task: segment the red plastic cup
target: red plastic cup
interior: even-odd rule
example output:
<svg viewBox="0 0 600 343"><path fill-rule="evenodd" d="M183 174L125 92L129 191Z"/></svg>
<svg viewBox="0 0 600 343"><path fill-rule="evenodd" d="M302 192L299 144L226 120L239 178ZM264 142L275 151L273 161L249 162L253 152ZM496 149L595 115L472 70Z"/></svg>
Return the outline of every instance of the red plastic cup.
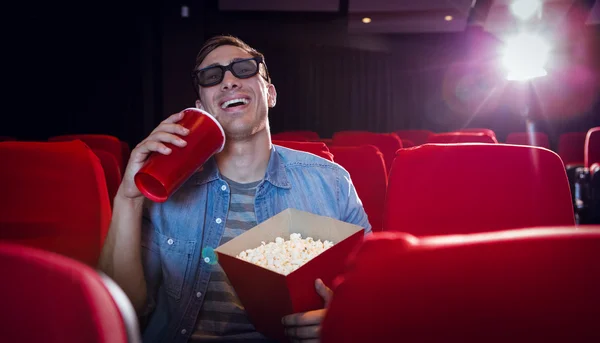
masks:
<svg viewBox="0 0 600 343"><path fill-rule="evenodd" d="M172 149L169 155L153 152L134 178L135 184L144 196L155 202L164 202L211 157L222 150L225 144L225 134L223 128L213 116L206 112L196 108L187 108L183 111L185 116L177 123L190 130L188 135L182 138L187 141L187 146L181 147L168 143L164 144Z"/></svg>

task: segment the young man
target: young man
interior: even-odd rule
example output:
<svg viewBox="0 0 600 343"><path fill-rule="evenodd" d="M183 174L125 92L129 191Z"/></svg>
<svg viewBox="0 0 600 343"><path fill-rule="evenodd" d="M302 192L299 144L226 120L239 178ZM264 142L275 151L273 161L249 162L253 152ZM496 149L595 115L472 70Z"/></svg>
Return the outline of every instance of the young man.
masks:
<svg viewBox="0 0 600 343"><path fill-rule="evenodd" d="M184 115L180 112L167 118L133 150L121 185L115 198L112 222L98 266L123 288L141 317L147 315L148 323L144 333L144 342L201 342L243 340L267 341L253 327L225 274L216 262L214 249L250 228L288 208L294 208L356 224L370 231L370 225L348 173L338 165L312 155L271 145L267 109L275 106L277 93L271 81L263 56L240 40L229 36L218 36L206 41L198 55L193 75L199 97L196 106L212 114L222 125L226 134L226 144L224 150L206 163L202 171L195 173L165 204L146 201L135 185L133 178L151 152L166 154L171 152L164 143L168 142L184 148L187 131L177 123ZM291 340L318 342L320 325L325 313L325 309L283 317L282 321ZM326 304L332 292L319 280L315 280L316 292L323 297Z"/></svg>

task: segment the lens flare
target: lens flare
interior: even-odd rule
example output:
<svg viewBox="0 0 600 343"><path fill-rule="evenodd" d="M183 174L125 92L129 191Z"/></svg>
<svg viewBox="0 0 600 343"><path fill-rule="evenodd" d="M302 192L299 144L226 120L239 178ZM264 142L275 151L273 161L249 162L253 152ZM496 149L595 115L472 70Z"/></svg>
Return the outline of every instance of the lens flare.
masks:
<svg viewBox="0 0 600 343"><path fill-rule="evenodd" d="M547 73L544 67L548 60L548 56L550 51L550 46L544 40L537 36L532 34L522 33L507 40L503 54L502 62L504 67L508 72L507 79L523 81L547 75Z"/></svg>
<svg viewBox="0 0 600 343"><path fill-rule="evenodd" d="M535 13L539 11L541 7L541 2L538 0L515 0L510 6L511 10L514 15L522 20L527 20L532 17Z"/></svg>

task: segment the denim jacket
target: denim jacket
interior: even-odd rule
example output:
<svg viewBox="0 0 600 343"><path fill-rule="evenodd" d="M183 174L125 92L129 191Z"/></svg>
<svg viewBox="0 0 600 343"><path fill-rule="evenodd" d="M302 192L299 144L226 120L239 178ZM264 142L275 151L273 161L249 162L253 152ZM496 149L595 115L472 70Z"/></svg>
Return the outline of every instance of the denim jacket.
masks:
<svg viewBox="0 0 600 343"><path fill-rule="evenodd" d="M201 308L209 281L211 263L216 263L216 256L213 249L218 247L224 229L230 201L229 185L221 178L215 162L212 158L205 165L203 170L196 173L164 203L145 202L142 224L142 260L148 295L146 312L148 323L143 335L143 342L170 342L185 343L195 329L197 317ZM256 219L259 224L289 207L359 225L369 233L371 226L347 171L338 165L314 155L277 146L273 146L264 180L257 187L255 206Z"/></svg>

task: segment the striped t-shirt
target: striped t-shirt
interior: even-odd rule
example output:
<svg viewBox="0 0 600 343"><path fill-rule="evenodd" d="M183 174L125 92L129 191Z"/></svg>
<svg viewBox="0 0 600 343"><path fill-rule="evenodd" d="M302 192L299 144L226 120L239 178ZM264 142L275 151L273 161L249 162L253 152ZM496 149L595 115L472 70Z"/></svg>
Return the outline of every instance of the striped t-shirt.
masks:
<svg viewBox="0 0 600 343"><path fill-rule="evenodd" d="M238 340L264 342L268 341L262 334L258 333L250 322L242 305L226 275L222 268L217 264L212 266L210 279L204 302L198 317L195 331L188 342L225 342ZM229 184L231 193L229 210L223 235L220 242L221 245L241 234L247 230L257 225L254 207L256 188L260 182L241 184L223 177L225 181Z"/></svg>

